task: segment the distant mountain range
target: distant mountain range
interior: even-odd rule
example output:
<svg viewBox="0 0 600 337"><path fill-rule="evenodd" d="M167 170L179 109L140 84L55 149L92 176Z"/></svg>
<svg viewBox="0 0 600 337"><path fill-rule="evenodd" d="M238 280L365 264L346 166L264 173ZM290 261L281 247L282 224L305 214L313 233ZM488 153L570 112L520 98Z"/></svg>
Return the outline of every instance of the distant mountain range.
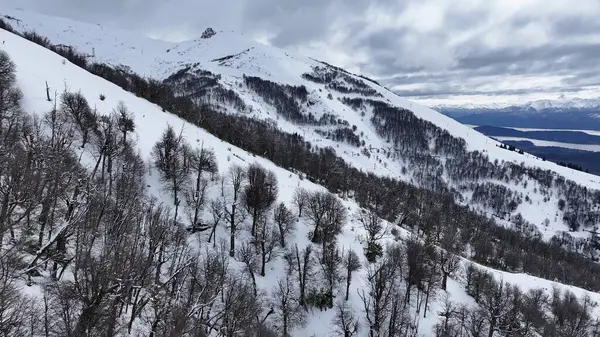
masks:
<svg viewBox="0 0 600 337"><path fill-rule="evenodd" d="M488 136L495 137L514 137L528 139L534 139L546 141L569 143L577 144L600 145L600 136L592 135L579 131L541 131L543 130L535 131L522 131L510 128L491 126L480 126L473 128L476 130Z"/></svg>
<svg viewBox="0 0 600 337"><path fill-rule="evenodd" d="M442 105L432 106L432 108L464 124L530 128L567 129L600 130L600 99L571 99L567 100L543 100L528 102L521 105L494 104L488 105L467 104L461 105Z"/></svg>

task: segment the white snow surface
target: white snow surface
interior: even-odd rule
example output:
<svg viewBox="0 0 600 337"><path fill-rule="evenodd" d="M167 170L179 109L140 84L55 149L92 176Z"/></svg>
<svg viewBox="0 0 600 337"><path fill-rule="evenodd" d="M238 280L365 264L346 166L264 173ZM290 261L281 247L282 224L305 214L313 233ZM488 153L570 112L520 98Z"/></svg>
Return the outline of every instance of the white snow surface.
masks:
<svg viewBox="0 0 600 337"><path fill-rule="evenodd" d="M301 179L295 174L278 167L269 161L252 155L223 141L167 112L163 112L159 107L140 98L70 63L60 56L15 35L0 30L1 49L6 51L17 66L17 81L24 94L24 108L31 113L42 114L52 108L52 103L46 100L45 81L53 88L61 90L66 87L71 91L80 91L88 100L91 106L95 106L99 114L109 114L122 100L133 113L136 127L137 145L143 159L148 160L153 146L169 123L177 130L183 129L183 136L192 144L203 142L204 146L214 148L217 156L220 172L225 172L231 164L247 165L256 161L277 174L280 192L279 201L290 202L295 188L301 186L311 190L324 188ZM398 105L410 107L419 115L448 128L456 135L465 135L474 148L486 149L492 154L510 160L512 154L493 150L495 142L455 122L428 109L414 105L390 93L387 97ZM554 285L564 289L568 288L580 297L588 293L594 301L600 302L600 294L589 292L579 288L559 284L527 275L493 271L497 278L517 284L524 290L534 287L542 287L550 291ZM321 312L317 311L310 315L306 327L294 331L294 337L328 336L332 328L333 310ZM363 250L359 238L364 232L354 223L349 223L344 228L343 232L339 237L340 246L345 249L351 248L357 251ZM279 259L268 265L267 277L259 277L258 286L268 293L283 274L283 262ZM473 301L467 296L458 278L449 280L448 292L453 300L472 305ZM365 283L365 272L364 267L354 279L351 290L350 302L357 312L362 313L361 301L355 294ZM428 319L421 321L420 332L425 336L431 336L431 329L437 318L437 312L443 300L443 293L433 305ZM164 195L155 176L147 176L150 192L169 203L169 197ZM308 243L306 226L300 224L293 240L302 248ZM587 175L572 175L568 175L585 182L592 178ZM357 210L358 206L352 201L345 202L352 212ZM118 51L120 43L112 40L103 45L111 45ZM87 31L71 28L78 34L87 34ZM36 287L33 287L26 291L34 295ZM367 336L368 332L364 328L359 336ZM105 100L98 99L100 94L107 95ZM600 314L600 308L596 308L596 314ZM515 155L514 160L524 157ZM139 64L146 62L141 57ZM404 236L409 234L402 231ZM528 159L533 163L535 159Z"/></svg>

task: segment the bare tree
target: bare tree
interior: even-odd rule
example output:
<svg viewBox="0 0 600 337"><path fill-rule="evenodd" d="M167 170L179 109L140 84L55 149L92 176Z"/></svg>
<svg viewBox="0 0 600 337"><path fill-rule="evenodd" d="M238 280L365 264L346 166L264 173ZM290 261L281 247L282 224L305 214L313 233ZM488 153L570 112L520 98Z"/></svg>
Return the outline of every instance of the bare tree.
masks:
<svg viewBox="0 0 600 337"><path fill-rule="evenodd" d="M195 177L195 184L191 185L186 188L186 204L191 211L190 221L191 221L193 227L200 229L198 230L206 229L206 226L199 223L199 218L205 204L206 190L209 181L202 175L205 173L210 173L212 179L218 171L218 167L215 154L213 149L206 149L202 148L198 149L197 148L186 156L190 158L188 164Z"/></svg>
<svg viewBox="0 0 600 337"><path fill-rule="evenodd" d="M8 90L12 86L13 86L16 80L16 66L6 51L0 51L0 82L2 85L1 90Z"/></svg>
<svg viewBox="0 0 600 337"><path fill-rule="evenodd" d="M223 307L222 321L220 331L222 335L227 337L246 336L248 332L254 330L257 324L257 313L260 313L262 307L259 298L255 295L250 284L242 277L238 275L233 275L228 278L224 288L222 297Z"/></svg>
<svg viewBox="0 0 600 337"><path fill-rule="evenodd" d="M212 229L208 240L209 244L213 239L213 247L217 246L216 245L216 230L219 224L224 217L225 213L225 206L222 200L220 198L212 200L210 204L210 210L212 217Z"/></svg>
<svg viewBox="0 0 600 337"><path fill-rule="evenodd" d="M228 175L228 183L230 188L229 201L228 200L229 205L226 206L225 211L226 216L229 223L230 231L230 256L233 257L235 252L235 236L239 225L243 222L245 215L239 205L240 198L246 181L246 171L240 166L234 165L230 167Z"/></svg>
<svg viewBox="0 0 600 337"><path fill-rule="evenodd" d="M345 300L347 301L349 298L349 291L351 283L352 277L353 272L358 271L362 267L358 255L352 250L348 250L344 257L343 262L344 266L346 269L346 291Z"/></svg>
<svg viewBox="0 0 600 337"><path fill-rule="evenodd" d="M255 240L256 245L258 248L261 259L261 267L260 272L261 276L265 276L266 264L271 261L276 254L276 249L279 243L279 238L278 234L265 216L263 216L259 219L256 233Z"/></svg>
<svg viewBox="0 0 600 337"><path fill-rule="evenodd" d="M14 63L6 52L0 50L0 123L0 136L2 133L6 119L22 113L21 103L22 95L21 91L15 86L16 82L16 67Z"/></svg>
<svg viewBox="0 0 600 337"><path fill-rule="evenodd" d="M326 281L327 286L325 294L322 294L325 296L324 301L321 305L331 308L333 307L333 291L336 284L339 278L339 267L342 261L339 250L336 243L332 241L332 243L327 244L325 249L321 251L320 261L324 277Z"/></svg>
<svg viewBox="0 0 600 337"><path fill-rule="evenodd" d="M33 335L34 331L27 326L27 315L33 312L33 303L30 299L23 295L15 277L19 264L19 260L14 251L8 250L3 250L0 254L0 335L5 336L26 336L28 331Z"/></svg>
<svg viewBox="0 0 600 337"><path fill-rule="evenodd" d="M488 283L484 290L480 305L482 318L486 321L488 329L487 337L493 337L496 331L505 331L513 323L506 320L511 314L514 309L510 291L511 286L501 281L498 283L493 280Z"/></svg>
<svg viewBox="0 0 600 337"><path fill-rule="evenodd" d="M383 248L378 242L386 233L386 229L383 222L375 212L363 210L358 212L357 217L366 231L367 233L367 246L365 254L369 262L374 262L383 252Z"/></svg>
<svg viewBox="0 0 600 337"><path fill-rule="evenodd" d="M411 304L411 291L416 288L419 293L420 289L424 289L424 284L423 284L426 274L425 248L422 242L414 238L410 238L406 244L406 250L407 274L405 275L406 287L405 299L407 304Z"/></svg>
<svg viewBox="0 0 600 337"><path fill-rule="evenodd" d="M346 221L347 212L341 201L332 193L318 191L310 194L308 201L308 207L306 216L310 219L313 227L311 240L315 243L322 243L324 248L327 243L333 241L340 232Z"/></svg>
<svg viewBox="0 0 600 337"><path fill-rule="evenodd" d="M96 128L97 122L97 117L94 111L90 107L86 99L81 92L74 93L68 92L64 92L61 96L61 104L60 108L67 114L73 118L73 120L78 127L82 137L82 143L81 147L84 148L88 141L90 132Z"/></svg>
<svg viewBox="0 0 600 337"><path fill-rule="evenodd" d="M180 192L184 184L188 178L188 174L185 161L186 161L184 148L186 144L181 134L177 136L172 126L168 125L160 140L154 145L152 153L155 165L161 174L161 178L171 192L174 200L175 210L175 221L177 221L178 210L180 202Z"/></svg>
<svg viewBox="0 0 600 337"><path fill-rule="evenodd" d="M305 208L308 202L309 195L310 195L309 191L301 187L298 187L295 191L293 197L293 202L298 210L298 217L302 218L303 211Z"/></svg>
<svg viewBox="0 0 600 337"><path fill-rule="evenodd" d="M275 209L273 219L278 229L279 239L279 243L282 248L286 248L286 237L288 237L295 228L295 223L294 219L295 217L291 210L286 207L285 203L281 202Z"/></svg>
<svg viewBox="0 0 600 337"><path fill-rule="evenodd" d="M417 309L419 313L422 304L424 304L423 314L426 318L429 303L430 299L436 295L436 291L439 287L441 279L440 278L440 267L438 261L438 248L428 243L425 247L425 264L424 287L423 291L424 293L424 297L421 297Z"/></svg>
<svg viewBox="0 0 600 337"><path fill-rule="evenodd" d="M274 320L280 337L291 337L290 331L294 328L303 324L305 319L305 312L302 308L302 305L299 301L298 289L295 287L290 275L286 275L284 278L280 278L271 292L271 304L275 314Z"/></svg>
<svg viewBox="0 0 600 337"><path fill-rule="evenodd" d="M203 257L197 260L198 265L192 266L191 271L190 288L194 290L191 294L192 306L191 316L194 320L194 326L201 327L201 331L208 336L214 331L218 331L222 313L222 309L219 303L229 277L228 265L229 261L227 242L224 239L214 250L207 247Z"/></svg>
<svg viewBox="0 0 600 337"><path fill-rule="evenodd" d="M188 211L188 219L191 224L191 228L193 232L200 231L204 231L212 227L201 223L200 220L201 213L203 212L206 202L206 194L209 183L206 179L202 178L199 183L194 187L189 186L184 187L184 195L186 208Z"/></svg>
<svg viewBox="0 0 600 337"><path fill-rule="evenodd" d="M311 244L307 246L300 252L297 245L295 245L293 253L295 262L295 268L298 274L299 292L299 304L306 307L306 294L307 284L310 280L312 276L314 265L311 258L312 248Z"/></svg>
<svg viewBox="0 0 600 337"><path fill-rule="evenodd" d="M450 226L446 226L443 230L440 242L440 249L438 253L440 269L442 276L441 288L445 291L447 287L447 283L448 277L453 276L460 266L460 257L454 253L462 251L459 246L459 233L456 227Z"/></svg>
<svg viewBox="0 0 600 337"><path fill-rule="evenodd" d="M244 190L244 194L243 198L246 206L249 212L252 216L252 235L256 235L256 228L259 220L272 205L277 198L278 190L277 180L276 176L272 171L268 171L258 164L255 163L249 166L247 173L247 183Z"/></svg>
<svg viewBox="0 0 600 337"><path fill-rule="evenodd" d="M255 295L258 295L258 292L256 282L256 277L255 275L258 269L259 264L256 253L253 246L247 242L243 242L238 248L236 259L243 263L244 263L244 272L250 276L252 283Z"/></svg>
<svg viewBox="0 0 600 337"><path fill-rule="evenodd" d="M363 304L366 320L369 326L369 337L378 337L387 336L386 332L389 328L386 323L390 317L392 304L396 295L394 284L395 275L394 268L386 259L367 266L367 278L368 282L366 288L358 292Z"/></svg>
<svg viewBox="0 0 600 337"><path fill-rule="evenodd" d="M351 337L358 335L360 328L359 321L354 311L350 305L343 301L338 301L335 306L335 315L333 323L334 323L336 336Z"/></svg>

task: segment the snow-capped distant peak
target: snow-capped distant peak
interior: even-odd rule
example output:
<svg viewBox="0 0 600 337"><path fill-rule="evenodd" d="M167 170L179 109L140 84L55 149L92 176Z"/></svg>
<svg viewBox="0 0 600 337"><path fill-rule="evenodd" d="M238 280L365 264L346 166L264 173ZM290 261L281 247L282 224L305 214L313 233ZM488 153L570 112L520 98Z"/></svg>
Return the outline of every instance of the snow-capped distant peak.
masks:
<svg viewBox="0 0 600 337"><path fill-rule="evenodd" d="M202 39L206 39L210 38L215 35L218 34L210 27L206 29L201 36Z"/></svg>
<svg viewBox="0 0 600 337"><path fill-rule="evenodd" d="M566 109L587 109L600 107L600 98L566 98L562 97L557 99L543 99L518 103L512 102L476 103L471 102L463 103L455 103L437 104L431 105L432 108L438 110L450 109L471 110L497 110L509 108L520 108L521 110L528 111L556 110L558 111Z"/></svg>

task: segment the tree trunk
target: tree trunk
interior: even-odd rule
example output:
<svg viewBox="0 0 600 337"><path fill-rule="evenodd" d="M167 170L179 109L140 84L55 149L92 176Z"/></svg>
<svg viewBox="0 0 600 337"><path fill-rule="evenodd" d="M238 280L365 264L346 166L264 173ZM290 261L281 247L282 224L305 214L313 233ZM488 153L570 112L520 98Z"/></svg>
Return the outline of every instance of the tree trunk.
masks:
<svg viewBox="0 0 600 337"><path fill-rule="evenodd" d="M255 208L253 210L253 219L251 232L252 236L256 236L256 230L258 219L258 210L259 209Z"/></svg>
<svg viewBox="0 0 600 337"><path fill-rule="evenodd" d="M405 306L403 307L406 307L406 304L410 304L411 292L411 287L410 282L407 286L405 297Z"/></svg>
<svg viewBox="0 0 600 337"><path fill-rule="evenodd" d="M8 226L7 225L7 220L8 214L7 216L8 211L9 201L9 193L6 193L2 201L2 205L0 209L0 230L3 236ZM0 240L0 245L1 247L2 243Z"/></svg>
<svg viewBox="0 0 600 337"><path fill-rule="evenodd" d="M490 324L488 333L488 337L493 337L496 325L496 317L492 316L491 321L490 319Z"/></svg>
<svg viewBox="0 0 600 337"><path fill-rule="evenodd" d="M261 276L265 277L266 254L265 242L264 237L261 241L260 246L261 244L261 255L262 259L261 264Z"/></svg>
<svg viewBox="0 0 600 337"><path fill-rule="evenodd" d="M431 283L430 283L427 288L426 293L424 309L424 316L422 317L426 318L428 306L428 303L430 295L431 287Z"/></svg>
<svg viewBox="0 0 600 337"><path fill-rule="evenodd" d="M234 257L235 253L235 233L236 229L235 220L236 205L234 201L234 203L232 206L232 210L230 218L230 223L231 227L230 234L230 251L229 253L230 257Z"/></svg>
<svg viewBox="0 0 600 337"><path fill-rule="evenodd" d="M447 282L449 274L447 272L443 272L442 279L442 290L446 291L447 289Z"/></svg>
<svg viewBox="0 0 600 337"><path fill-rule="evenodd" d="M348 271L347 276L346 289L346 293L345 300L348 301L349 299L349 290L351 282L351 272L349 268Z"/></svg>
<svg viewBox="0 0 600 337"><path fill-rule="evenodd" d="M175 225L177 224L178 210L179 205L178 190L178 183L174 175L173 179L172 184L173 182L173 193L175 209L174 224Z"/></svg>
<svg viewBox="0 0 600 337"><path fill-rule="evenodd" d="M281 248L285 248L285 235L284 230L282 224L283 223L278 222L278 226L280 237L280 242Z"/></svg>

